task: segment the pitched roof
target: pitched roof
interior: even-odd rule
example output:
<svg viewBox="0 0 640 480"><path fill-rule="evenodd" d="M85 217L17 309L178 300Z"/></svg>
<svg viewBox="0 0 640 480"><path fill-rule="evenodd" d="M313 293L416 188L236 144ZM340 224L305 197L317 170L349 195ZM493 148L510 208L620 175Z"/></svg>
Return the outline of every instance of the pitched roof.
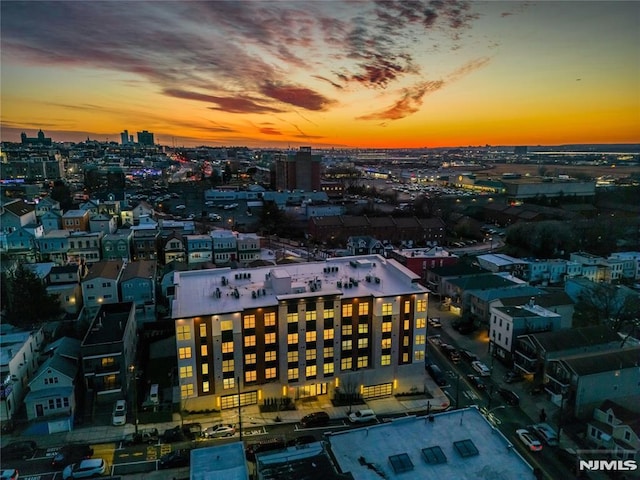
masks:
<svg viewBox="0 0 640 480"><path fill-rule="evenodd" d="M556 331L531 334L532 338L547 352L553 352L605 344L613 342L620 341L620 336L613 330L605 325L584 327L560 330Z"/></svg>
<svg viewBox="0 0 640 480"><path fill-rule="evenodd" d="M136 278L142 278L155 280L156 264L155 260L139 260L126 264L121 278L121 282L127 281Z"/></svg>
<svg viewBox="0 0 640 480"><path fill-rule="evenodd" d="M35 211L35 206L27 203L22 200L16 200L14 201L3 205L4 209L9 212L19 217L23 216L31 212Z"/></svg>
<svg viewBox="0 0 640 480"><path fill-rule="evenodd" d="M57 371L71 379L74 379L76 375L78 370L78 366L68 359L56 354L45 361L40 367L34 376L34 378L40 375L50 369Z"/></svg>
<svg viewBox="0 0 640 480"><path fill-rule="evenodd" d="M105 260L94 263L91 267L89 271L85 278L83 279L83 283L97 278L102 278L117 279L122 267L123 263L121 260Z"/></svg>
<svg viewBox="0 0 640 480"><path fill-rule="evenodd" d="M514 297L502 299L502 304L505 306L511 306L522 305L528 302L532 296L535 298L535 304L545 308L555 307L561 305L573 305L573 302L569 296L564 292L553 292L549 293L540 291L542 293Z"/></svg>
<svg viewBox="0 0 640 480"><path fill-rule="evenodd" d="M574 372L579 376L591 375L605 372L630 368L637 368L640 364L640 347L634 347L621 350L605 352L600 352L593 354L574 357L564 359L563 362Z"/></svg>

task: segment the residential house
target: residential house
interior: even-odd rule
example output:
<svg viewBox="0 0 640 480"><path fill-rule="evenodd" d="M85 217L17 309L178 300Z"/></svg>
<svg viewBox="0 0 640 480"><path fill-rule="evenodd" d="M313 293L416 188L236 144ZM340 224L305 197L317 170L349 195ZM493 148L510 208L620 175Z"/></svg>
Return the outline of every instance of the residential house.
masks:
<svg viewBox="0 0 640 480"><path fill-rule="evenodd" d="M490 350L494 356L507 364L513 364L513 353L517 337L524 334L535 332L553 331L561 329L561 316L536 304L533 299L526 304L513 307L502 307L492 306L490 310L491 318L489 326L489 334Z"/></svg>
<svg viewBox="0 0 640 480"><path fill-rule="evenodd" d="M11 232L6 234L4 239L6 251L5 251L8 256L23 263L32 263L37 261L36 236L26 228L19 227Z"/></svg>
<svg viewBox="0 0 640 480"><path fill-rule="evenodd" d="M61 214L61 210L60 203L49 196L47 196L39 200L35 207L35 212L36 218L42 222L42 218L46 213L53 212L59 215Z"/></svg>
<svg viewBox="0 0 640 480"><path fill-rule="evenodd" d="M170 306L175 293L174 274L176 272L189 270L188 266L186 262L172 261L164 265L161 272L160 289L165 305Z"/></svg>
<svg viewBox="0 0 640 480"><path fill-rule="evenodd" d="M76 232L72 232L68 239L69 243L69 249L67 253L67 261L75 263L80 263L82 260L88 264L98 262L101 258L101 242L104 234L101 232L90 232L78 231Z"/></svg>
<svg viewBox="0 0 640 480"><path fill-rule="evenodd" d="M81 203L78 207L79 210L87 211L90 212L90 217L92 217L98 214L98 208L100 201L96 199L91 199Z"/></svg>
<svg viewBox="0 0 640 480"><path fill-rule="evenodd" d="M249 233L238 233L237 236L238 262L243 266L248 266L250 263L261 259L261 254L260 237L255 234Z"/></svg>
<svg viewBox="0 0 640 480"><path fill-rule="evenodd" d="M62 266L56 266L52 267L47 279L47 293L57 296L60 302L61 307L68 315L77 317L83 306L82 289L80 285L80 272L82 268L76 265L66 265Z"/></svg>
<svg viewBox="0 0 640 480"><path fill-rule="evenodd" d="M47 232L41 237L36 239L41 260L54 262L59 265L64 265L68 263L69 239L71 232L68 230L54 230Z"/></svg>
<svg viewBox="0 0 640 480"><path fill-rule="evenodd" d="M442 285L443 291L440 293L451 300L450 307L451 311L464 315L471 311L471 296L473 292L485 290L497 289L518 288L527 285L524 281L505 272L495 274L489 273L464 276L456 278L450 278L443 281Z"/></svg>
<svg viewBox="0 0 640 480"><path fill-rule="evenodd" d="M436 268L454 265L458 262L459 258L458 256L449 252L441 247L435 246L436 247L424 248L398 249L388 251L388 257L394 259L418 275L426 285L427 273L428 270Z"/></svg>
<svg viewBox="0 0 640 480"><path fill-rule="evenodd" d="M94 263L90 268L88 273L81 281L84 307L88 316L91 317L97 312L101 305L119 303L119 290L118 285L122 274L124 263L120 260L106 260Z"/></svg>
<svg viewBox="0 0 640 480"><path fill-rule="evenodd" d="M114 233L117 229L117 217L113 216L109 216L106 214L96 214L91 217L89 223L91 232L101 232L104 234L109 234Z"/></svg>
<svg viewBox="0 0 640 480"><path fill-rule="evenodd" d="M220 266L228 265L237 260L237 238L232 231L225 230L215 230L210 233L213 240L213 252L215 265Z"/></svg>
<svg viewBox="0 0 640 480"><path fill-rule="evenodd" d="M119 299L123 302L133 302L135 306L137 321L141 323L147 321L155 321L155 314L156 300L155 296L156 274L156 261L152 260L139 260L134 262L126 263L119 281L121 295Z"/></svg>
<svg viewBox="0 0 640 480"><path fill-rule="evenodd" d="M596 448L606 450L611 453L612 458L624 460L630 459L638 461L640 449L640 412L637 408L637 402L633 411L613 401L607 399L593 411L593 418L588 421L586 440Z"/></svg>
<svg viewBox="0 0 640 480"><path fill-rule="evenodd" d="M558 405L563 405L567 413L581 419L590 418L594 408L598 407L604 400L621 401L628 399L637 399L640 395L640 370L637 365L640 357L640 345L618 350L582 354L550 361L545 379L547 384L547 391L551 392L551 400Z"/></svg>
<svg viewBox="0 0 640 480"><path fill-rule="evenodd" d="M99 307L81 344L82 371L84 376L87 395L95 400L97 404L111 403L118 399L127 398L131 380L130 367L135 364L137 346L136 333L135 306L133 302L103 304Z"/></svg>
<svg viewBox="0 0 640 480"><path fill-rule="evenodd" d="M622 277L628 279L636 280L640 279L640 252L617 252L610 255L609 259L623 260Z"/></svg>
<svg viewBox="0 0 640 480"><path fill-rule="evenodd" d="M89 230L89 220L91 215L90 211L86 210L69 210L62 215L62 229L74 232L79 232L77 231L88 232Z"/></svg>
<svg viewBox="0 0 640 480"><path fill-rule="evenodd" d="M492 304L501 305L500 300L509 299L512 297L519 298L517 305L525 303L531 298L545 293L542 289L525 284L521 284L515 287L509 286L502 288L478 289L469 291L467 295L468 300L467 303L468 307L463 314L475 322L484 326L488 326L490 318L490 308Z"/></svg>
<svg viewBox="0 0 640 480"><path fill-rule="evenodd" d="M131 244L133 236L133 232L128 229L121 229L112 233L105 234L102 239L102 260L119 259L129 261L131 260Z"/></svg>
<svg viewBox="0 0 640 480"><path fill-rule="evenodd" d="M137 225L130 228L133 234L132 243L132 256L133 260L156 260L158 256L157 246L158 230L156 222L146 222L143 224Z"/></svg>
<svg viewBox="0 0 640 480"><path fill-rule="evenodd" d="M384 246L380 241L370 236L352 236L347 239L347 250L351 256L358 255L380 254L384 254Z"/></svg>
<svg viewBox="0 0 640 480"><path fill-rule="evenodd" d="M164 236L159 236L158 258L166 265L172 262L186 262L186 244L182 234L178 232L173 231Z"/></svg>
<svg viewBox="0 0 640 480"><path fill-rule="evenodd" d="M57 211L49 211L40 216L40 221L43 227L45 234L51 231L60 230L62 227L62 214Z"/></svg>
<svg viewBox="0 0 640 480"><path fill-rule="evenodd" d="M38 353L44 341L44 332L42 328L31 331L23 331L3 322L0 326L0 382L0 421L15 419L16 414L21 408L29 382L38 367Z"/></svg>
<svg viewBox="0 0 640 480"><path fill-rule="evenodd" d="M3 233L10 233L22 227L25 227L29 225L36 225L37 223L34 206L25 202L22 200L15 200L10 202L0 205L0 228Z"/></svg>
<svg viewBox="0 0 640 480"><path fill-rule="evenodd" d="M536 294L528 294L524 293L520 296L513 296L509 295L498 298L491 302L491 306L497 306L514 307L525 304L532 300L539 306L555 313L559 314L561 318L560 329L567 329L572 327L575 304L567 294L561 291L554 290L548 291L541 290ZM512 289L512 292L517 291L517 289Z"/></svg>
<svg viewBox="0 0 640 480"><path fill-rule="evenodd" d="M550 361L582 354L589 352L601 352L619 349L622 342L620 335L606 325L600 325L578 328L572 328L555 331L523 334L517 337L515 347L513 352L514 368L521 370L527 374L533 374L542 380Z"/></svg>
<svg viewBox="0 0 640 480"><path fill-rule="evenodd" d="M209 235L197 235L185 235L184 238L186 242L186 253L187 263L190 265L206 263L211 263L213 254L213 238Z"/></svg>
<svg viewBox="0 0 640 480"><path fill-rule="evenodd" d="M491 273L477 265L470 265L467 263L458 263L453 265L427 269L426 276L426 285L431 291L442 299L447 295L445 288L445 284L450 280L464 277Z"/></svg>
<svg viewBox="0 0 640 480"><path fill-rule="evenodd" d="M479 255L475 258L480 266L481 267L493 273L508 272L519 277L523 277L519 273L525 270L528 262L524 260L503 254L486 254L482 255Z"/></svg>
<svg viewBox="0 0 640 480"><path fill-rule="evenodd" d="M145 221L145 217L150 218L155 214L155 212L152 205L144 201L141 201L131 209L132 213L131 216L133 220L132 225L136 225L136 226ZM123 223L124 223L126 217L122 217Z"/></svg>

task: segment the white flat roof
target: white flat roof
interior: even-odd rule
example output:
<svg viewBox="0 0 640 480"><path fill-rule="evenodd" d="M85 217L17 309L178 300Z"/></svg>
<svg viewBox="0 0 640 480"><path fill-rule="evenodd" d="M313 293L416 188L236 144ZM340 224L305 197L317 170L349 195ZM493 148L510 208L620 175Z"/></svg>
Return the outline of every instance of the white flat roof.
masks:
<svg viewBox="0 0 640 480"><path fill-rule="evenodd" d="M379 480L383 477L374 470L382 471L386 479L431 479L480 480L533 479L532 468L501 433L492 427L476 408L472 407L433 415L433 423L425 417L401 417L390 422L326 435L341 471L351 473L355 480ZM406 472L395 472L390 459L393 455L399 465L407 468ZM441 463L430 463L426 460L429 456L445 460ZM443 456L430 447L439 447ZM456 448L455 442L465 442ZM426 453L422 449L432 449Z"/></svg>
<svg viewBox="0 0 640 480"><path fill-rule="evenodd" d="M174 272L175 294L172 309L172 318L188 318L196 316L237 312L241 310L277 305L279 299L294 298L309 298L341 294L343 298L370 297L386 297L399 295L428 293L427 289L418 283L419 276L397 262L377 255L333 258L323 262L301 263L232 270L228 268ZM285 291L270 284L286 282L287 278L291 278L291 290ZM214 295L218 288L221 295Z"/></svg>
<svg viewBox="0 0 640 480"><path fill-rule="evenodd" d="M243 443L239 442L207 448L199 448L191 450L190 477L191 480L249 480L249 474L245 457Z"/></svg>

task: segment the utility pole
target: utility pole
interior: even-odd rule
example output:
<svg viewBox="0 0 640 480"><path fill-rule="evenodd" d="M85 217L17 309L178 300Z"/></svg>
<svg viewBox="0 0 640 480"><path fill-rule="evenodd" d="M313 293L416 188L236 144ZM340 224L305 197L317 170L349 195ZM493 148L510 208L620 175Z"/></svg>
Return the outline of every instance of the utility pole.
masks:
<svg viewBox="0 0 640 480"><path fill-rule="evenodd" d="M135 435L138 436L138 420L137 389L136 368L133 364L129 367L130 377L130 382L133 381L133 401L134 417L134 421Z"/></svg>
<svg viewBox="0 0 640 480"><path fill-rule="evenodd" d="M237 379L238 397L238 410L239 426L239 430L240 442L242 442L243 437L242 426L241 407L241 403L240 382L240 378L238 375Z"/></svg>

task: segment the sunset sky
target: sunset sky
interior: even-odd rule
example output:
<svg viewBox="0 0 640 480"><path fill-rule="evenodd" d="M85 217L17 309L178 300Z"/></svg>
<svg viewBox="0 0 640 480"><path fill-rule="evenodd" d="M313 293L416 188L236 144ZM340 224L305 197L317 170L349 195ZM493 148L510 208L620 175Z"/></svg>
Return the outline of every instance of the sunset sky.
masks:
<svg viewBox="0 0 640 480"><path fill-rule="evenodd" d="M249 1L171 2L113 1L27 2L1 1L1 140L17 142L22 131L33 137L39 128L56 141L94 139L120 141L119 132L154 131L156 142L168 145L245 145L253 147L428 147L470 145L541 145L575 143L640 143L640 4L636 2L589 1L485 2L449 0L413 1Z"/></svg>

